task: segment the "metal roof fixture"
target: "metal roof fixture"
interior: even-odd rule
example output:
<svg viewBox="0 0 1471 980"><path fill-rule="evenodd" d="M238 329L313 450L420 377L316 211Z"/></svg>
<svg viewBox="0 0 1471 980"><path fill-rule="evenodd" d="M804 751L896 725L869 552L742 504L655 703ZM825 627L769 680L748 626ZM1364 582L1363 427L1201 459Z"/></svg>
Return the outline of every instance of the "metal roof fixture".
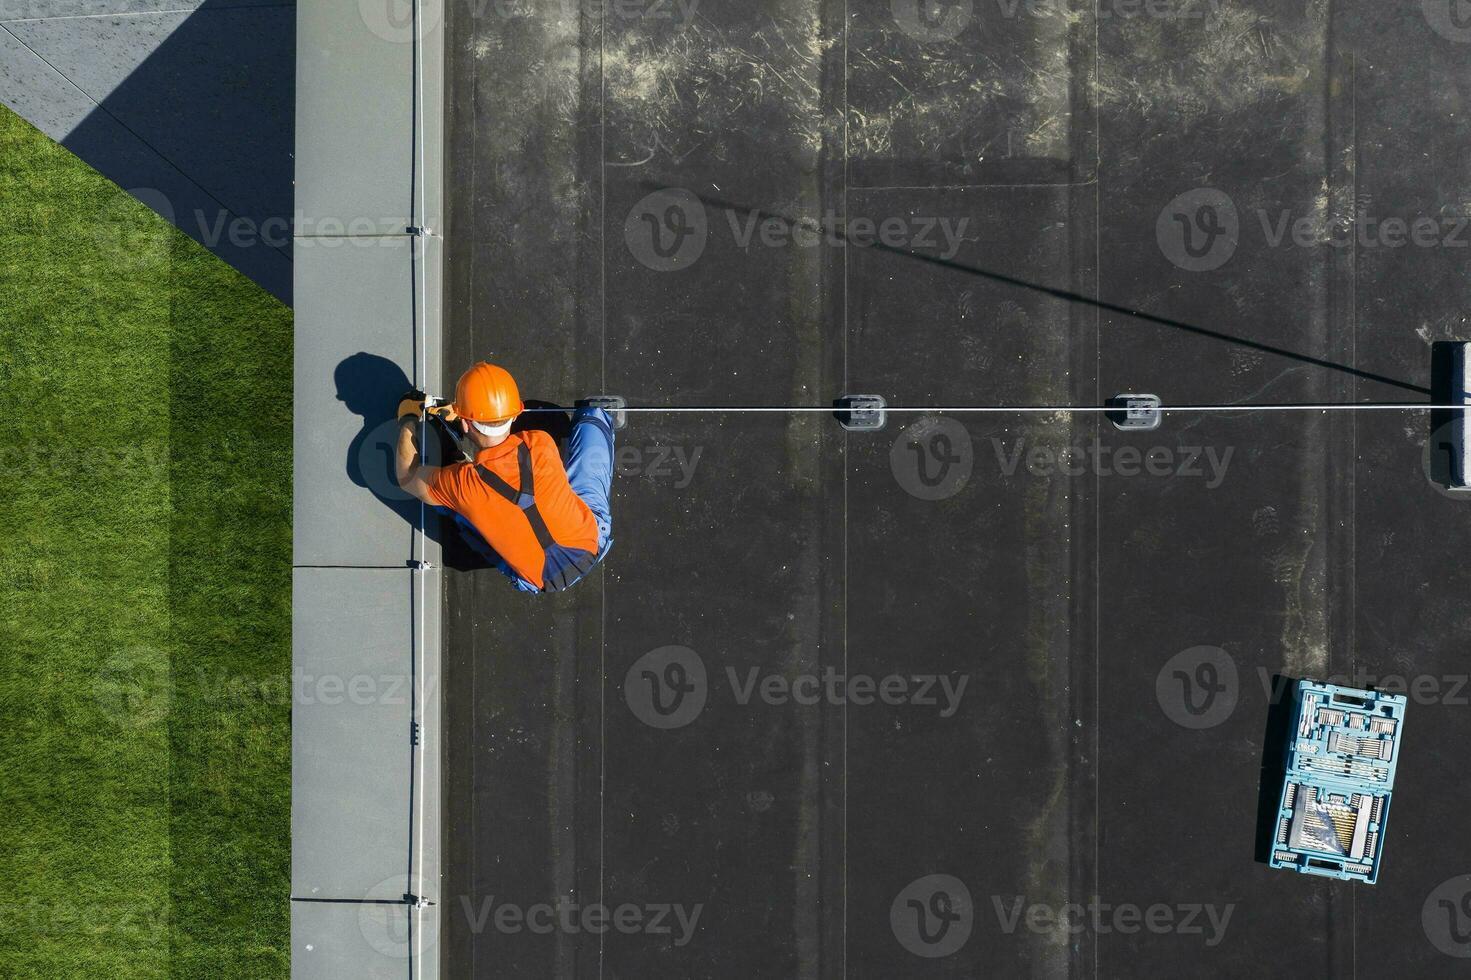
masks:
<svg viewBox="0 0 1471 980"><path fill-rule="evenodd" d="M604 394L590 396L577 402L577 407L587 407L600 408L608 412L613 420L613 426L615 430L622 430L627 424L626 399L621 396Z"/></svg>
<svg viewBox="0 0 1471 980"><path fill-rule="evenodd" d="M881 395L866 394L864 395L843 395L835 401L835 416L842 427L850 431L878 431L885 427L887 417L885 400Z"/></svg>
<svg viewBox="0 0 1471 980"><path fill-rule="evenodd" d="M1120 394L1108 400L1106 414L1115 427L1124 431L1147 431L1157 429L1162 421L1161 402L1158 396L1150 394Z"/></svg>

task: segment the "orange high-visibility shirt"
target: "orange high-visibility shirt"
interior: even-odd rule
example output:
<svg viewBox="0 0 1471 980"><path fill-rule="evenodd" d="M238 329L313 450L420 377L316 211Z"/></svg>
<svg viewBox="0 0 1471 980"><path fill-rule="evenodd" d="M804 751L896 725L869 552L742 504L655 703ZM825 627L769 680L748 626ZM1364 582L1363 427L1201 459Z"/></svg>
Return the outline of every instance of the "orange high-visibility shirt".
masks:
<svg viewBox="0 0 1471 980"><path fill-rule="evenodd" d="M571 488L554 439L543 431L529 430L511 434L503 443L477 453L475 463L484 466L514 488L521 486L516 452L524 442L531 451L535 504L556 544L596 554L598 549L597 520L587 505ZM492 549L523 577L542 589L545 554L526 516L518 506L495 492L467 461L440 468L428 491L433 502L462 514L480 532Z"/></svg>

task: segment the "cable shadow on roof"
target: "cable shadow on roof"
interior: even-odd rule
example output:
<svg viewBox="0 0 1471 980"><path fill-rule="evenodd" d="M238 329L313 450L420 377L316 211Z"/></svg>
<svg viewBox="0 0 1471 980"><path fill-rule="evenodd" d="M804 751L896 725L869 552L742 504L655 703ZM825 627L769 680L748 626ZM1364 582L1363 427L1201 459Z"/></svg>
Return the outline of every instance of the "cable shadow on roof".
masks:
<svg viewBox="0 0 1471 980"><path fill-rule="evenodd" d="M1423 395L1432 395L1429 388L1319 357L1162 316L1075 292L967 265L953 260L887 245L881 241L855 242L842 227L820 229L838 236L846 245L880 251L908 259L953 270L1068 302L1077 303L1182 332L1218 340L1244 348L1278 356ZM791 230L801 226L811 228L813 222L754 207L739 204L681 187L709 206L763 219L769 218L782 222ZM651 190L672 190L676 188L653 181L643 181L643 186Z"/></svg>

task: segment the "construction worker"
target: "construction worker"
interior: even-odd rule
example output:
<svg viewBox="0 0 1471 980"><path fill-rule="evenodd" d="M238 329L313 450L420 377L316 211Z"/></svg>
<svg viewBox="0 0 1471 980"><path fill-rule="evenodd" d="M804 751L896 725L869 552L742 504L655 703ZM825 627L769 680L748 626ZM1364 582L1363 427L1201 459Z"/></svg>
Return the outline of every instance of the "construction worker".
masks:
<svg viewBox="0 0 1471 980"><path fill-rule="evenodd" d="M460 376L451 406L429 409L462 434L474 459L436 468L423 464L415 438L426 411L424 393L414 390L400 399L396 475L400 486L416 498L452 514L469 544L511 579L519 590L531 592L562 591L582 579L611 547L610 493L613 464L613 426L607 411L594 407L578 408L574 414L565 470L554 438L539 429L510 432L514 421L524 408L515 380L503 367L479 361Z"/></svg>

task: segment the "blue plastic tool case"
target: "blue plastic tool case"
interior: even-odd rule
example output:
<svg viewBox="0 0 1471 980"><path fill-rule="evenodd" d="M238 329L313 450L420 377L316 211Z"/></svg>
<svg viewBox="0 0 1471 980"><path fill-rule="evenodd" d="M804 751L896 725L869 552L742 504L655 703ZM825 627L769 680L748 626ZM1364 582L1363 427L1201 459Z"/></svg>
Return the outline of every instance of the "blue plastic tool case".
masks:
<svg viewBox="0 0 1471 980"><path fill-rule="evenodd" d="M1296 690L1296 712L1289 739L1286 766L1269 866L1371 884L1377 881L1407 702L1405 696L1300 680Z"/></svg>

